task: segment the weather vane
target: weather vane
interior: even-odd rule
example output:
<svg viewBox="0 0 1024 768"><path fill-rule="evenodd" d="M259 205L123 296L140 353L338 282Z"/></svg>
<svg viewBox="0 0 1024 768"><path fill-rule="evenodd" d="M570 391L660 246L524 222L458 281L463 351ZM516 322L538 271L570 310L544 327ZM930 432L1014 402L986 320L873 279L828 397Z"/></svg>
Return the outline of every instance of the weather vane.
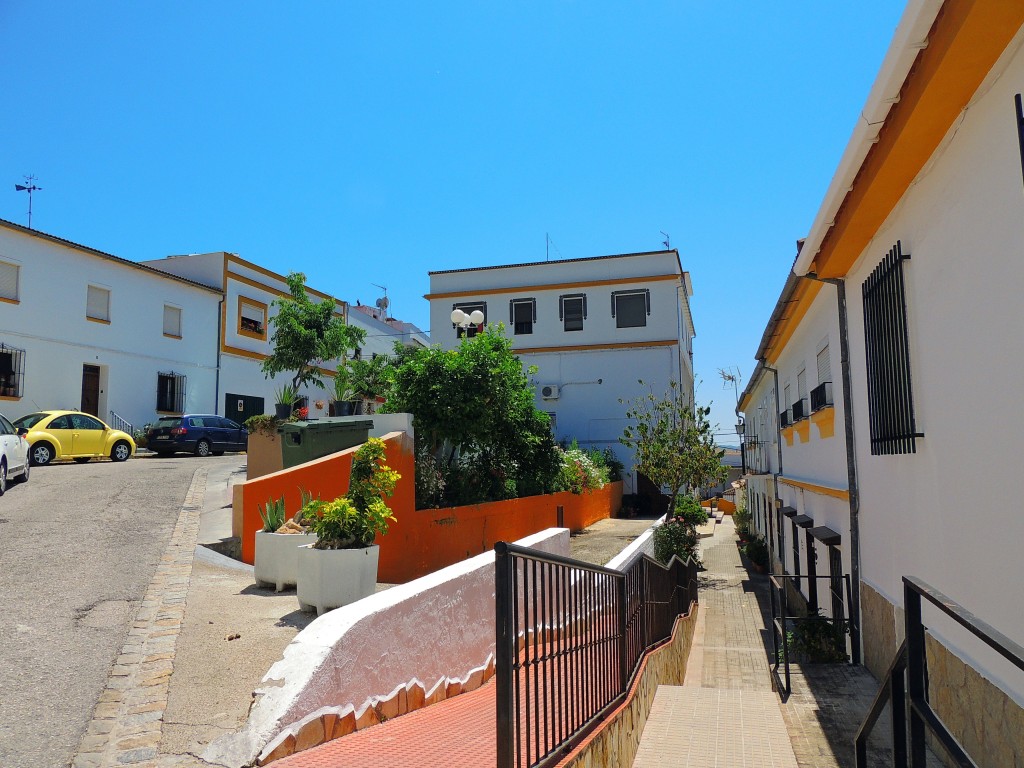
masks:
<svg viewBox="0 0 1024 768"><path fill-rule="evenodd" d="M33 183L38 178L33 175L25 175L25 184L16 184L15 187L16 191L26 191L29 197L28 220L28 229L32 228L31 219L32 221L32 196L33 192L43 189Z"/></svg>
<svg viewBox="0 0 1024 768"><path fill-rule="evenodd" d="M670 238L669 234L663 231L659 232L666 238L662 242L667 251L671 249L670 244Z"/></svg>

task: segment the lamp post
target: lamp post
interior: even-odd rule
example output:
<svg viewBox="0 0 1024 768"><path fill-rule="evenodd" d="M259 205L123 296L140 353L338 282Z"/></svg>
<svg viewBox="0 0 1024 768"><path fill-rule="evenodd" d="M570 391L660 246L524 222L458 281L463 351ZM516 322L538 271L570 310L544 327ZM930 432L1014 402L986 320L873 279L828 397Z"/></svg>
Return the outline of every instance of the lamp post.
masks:
<svg viewBox="0 0 1024 768"><path fill-rule="evenodd" d="M485 318L483 312L479 310L475 310L467 315L462 309L454 309L450 315L452 323L466 332L470 326L479 326L484 323Z"/></svg>

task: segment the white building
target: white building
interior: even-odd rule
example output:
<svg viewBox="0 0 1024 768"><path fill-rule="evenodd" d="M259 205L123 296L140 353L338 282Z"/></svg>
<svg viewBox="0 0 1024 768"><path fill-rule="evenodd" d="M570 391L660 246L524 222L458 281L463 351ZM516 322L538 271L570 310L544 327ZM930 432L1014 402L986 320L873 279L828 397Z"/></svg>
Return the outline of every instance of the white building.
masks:
<svg viewBox="0 0 1024 768"><path fill-rule="evenodd" d="M119 422L117 415L138 427L160 412L207 411L214 409L218 354L215 334L209 331L217 323L219 294L205 285L5 221L0 222L0 406L11 419L43 408L80 408L105 420Z"/></svg>
<svg viewBox="0 0 1024 768"><path fill-rule="evenodd" d="M695 334L688 300L692 293L689 273L683 271L677 250L430 272L431 339L446 349L457 346L464 331L451 323L452 310L482 311L486 323L502 323L525 367L536 366L535 384L538 407L550 414L557 440L577 440L582 447L612 448L627 466L626 492L633 490L632 456L618 441L626 425L625 406L621 402L648 392L647 385L659 396L666 392L670 381L679 382L691 404L693 399L692 340Z"/></svg>
<svg viewBox="0 0 1024 768"><path fill-rule="evenodd" d="M829 571L825 553L841 552L843 572L852 574L864 661L875 674L883 674L904 634L906 576L923 580L1019 646L1024 645L1024 623L1017 566L1024 528L1015 481L1023 465L1009 438L1022 426L1019 391L1024 374L1024 262L1020 253L1024 237L1024 4L990 1L911 0L889 52L758 349L759 369L742 396L752 509L762 530L774 538L776 566L791 573L814 562L805 545L816 548L819 573ZM929 700L980 766L1024 763L1024 673L939 610L925 602ZM832 406L813 394L823 381L831 381ZM793 521L802 550L793 550ZM826 613L831 601L818 594Z"/></svg>

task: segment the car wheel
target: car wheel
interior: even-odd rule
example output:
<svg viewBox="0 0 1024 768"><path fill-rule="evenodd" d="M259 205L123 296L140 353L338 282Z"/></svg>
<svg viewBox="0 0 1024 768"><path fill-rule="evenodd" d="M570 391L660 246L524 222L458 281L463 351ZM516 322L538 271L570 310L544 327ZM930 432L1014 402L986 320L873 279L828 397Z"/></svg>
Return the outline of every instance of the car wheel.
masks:
<svg viewBox="0 0 1024 768"><path fill-rule="evenodd" d="M89 462L91 457L77 457L73 459L77 463L82 464L87 463Z"/></svg>
<svg viewBox="0 0 1024 768"><path fill-rule="evenodd" d="M4 494L7 488L7 467L6 460L0 460L0 497Z"/></svg>
<svg viewBox="0 0 1024 768"><path fill-rule="evenodd" d="M31 450L31 457L34 464L41 466L48 464L52 461L55 455L54 449L47 442L41 442L34 445Z"/></svg>
<svg viewBox="0 0 1024 768"><path fill-rule="evenodd" d="M131 449L129 444L123 440L117 442L113 447L110 457L114 462L122 462L128 459L131 454Z"/></svg>
<svg viewBox="0 0 1024 768"><path fill-rule="evenodd" d="M198 442L195 449L195 455L202 457L207 457L211 455L211 450L210 443L205 439Z"/></svg>

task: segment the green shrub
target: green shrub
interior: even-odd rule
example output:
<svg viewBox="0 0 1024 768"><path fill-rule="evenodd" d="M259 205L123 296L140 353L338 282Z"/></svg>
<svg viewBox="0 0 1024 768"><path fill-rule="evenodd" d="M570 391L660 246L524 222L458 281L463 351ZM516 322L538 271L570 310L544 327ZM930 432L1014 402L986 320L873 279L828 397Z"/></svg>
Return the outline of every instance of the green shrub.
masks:
<svg viewBox="0 0 1024 768"><path fill-rule="evenodd" d="M555 491L567 490L575 494L602 488L608 481L608 472L607 468L594 462L590 454L578 448L574 440L572 447L566 450L558 449L561 457L561 464L555 484Z"/></svg>
<svg viewBox="0 0 1024 768"><path fill-rule="evenodd" d="M733 519L737 534L743 537L748 537L751 531L752 515L745 507L739 506L733 515Z"/></svg>
<svg viewBox="0 0 1024 768"><path fill-rule="evenodd" d="M746 544L744 548L744 552L754 565L767 568L769 559L768 545L763 537L758 536Z"/></svg>
<svg viewBox="0 0 1024 768"><path fill-rule="evenodd" d="M684 561L691 558L698 566L701 564L698 552L699 537L693 526L679 519L671 519L654 530L653 537L655 558L661 562L667 565L673 555Z"/></svg>
<svg viewBox="0 0 1024 768"><path fill-rule="evenodd" d="M811 663L846 663L849 659L846 650L845 633L844 629L833 624L827 617L815 612L798 620L791 634L791 649L798 659Z"/></svg>
<svg viewBox="0 0 1024 768"><path fill-rule="evenodd" d="M279 529L285 523L285 500L283 496L276 501L269 498L264 507L257 507L261 518L264 524L263 532L273 533Z"/></svg>

